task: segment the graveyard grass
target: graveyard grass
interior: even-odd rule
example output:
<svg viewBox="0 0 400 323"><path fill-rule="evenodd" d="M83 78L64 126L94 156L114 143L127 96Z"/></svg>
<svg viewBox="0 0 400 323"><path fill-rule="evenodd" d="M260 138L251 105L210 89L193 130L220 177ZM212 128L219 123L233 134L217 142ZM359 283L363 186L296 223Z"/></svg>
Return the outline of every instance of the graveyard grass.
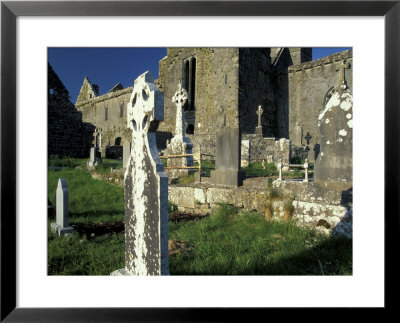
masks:
<svg viewBox="0 0 400 323"><path fill-rule="evenodd" d="M169 262L171 275L352 275L352 240L344 239L335 239L319 234L311 229L299 228L290 222L266 221L262 215L251 212L240 212L231 205L219 205L210 216L200 220L182 221L177 222L169 221L169 239L183 240L188 243L190 249L171 256ZM58 171L48 170L48 195L51 202L55 206L55 194L58 178L62 177L66 178L69 192L69 221L72 226L95 224L117 223L123 220L124 213L123 188L93 178L84 166L87 160L68 160L63 162L59 161L59 166L68 166ZM109 275L112 271L124 267L124 231L99 235L74 233L74 236L60 238L48 231L48 275ZM169 203L170 213L176 209L173 204Z"/></svg>

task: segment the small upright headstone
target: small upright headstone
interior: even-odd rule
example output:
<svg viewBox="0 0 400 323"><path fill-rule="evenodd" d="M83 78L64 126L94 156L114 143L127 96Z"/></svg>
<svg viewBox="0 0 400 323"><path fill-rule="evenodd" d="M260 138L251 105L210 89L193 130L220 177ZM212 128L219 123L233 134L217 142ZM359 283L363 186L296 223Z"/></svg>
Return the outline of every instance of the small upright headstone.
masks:
<svg viewBox="0 0 400 323"><path fill-rule="evenodd" d="M128 164L131 152L131 142L129 140L125 140L125 141L123 145L123 168L126 168Z"/></svg>
<svg viewBox="0 0 400 323"><path fill-rule="evenodd" d="M87 161L87 166L91 167L96 166L97 166L96 149L96 147L91 147L90 151L90 155L88 163Z"/></svg>
<svg viewBox="0 0 400 323"><path fill-rule="evenodd" d="M69 197L68 190L66 180L65 178L59 178L56 193L56 222L51 224L51 228L53 232L57 233L61 236L70 233L74 232L74 230L69 224L69 217L68 208L69 200L68 195Z"/></svg>
<svg viewBox="0 0 400 323"><path fill-rule="evenodd" d="M182 87L181 82L179 82L175 94L172 99L176 106L176 120L175 135L170 142L167 147L167 155L179 155L192 154L193 145L190 141L185 135L184 127L185 121L183 110L183 107L188 99L188 95L186 90ZM193 165L193 156L187 157L178 157L168 158L168 167L185 167ZM168 169L167 172L170 181L175 178L182 176L188 175L189 172L188 169Z"/></svg>
<svg viewBox="0 0 400 323"><path fill-rule="evenodd" d="M215 184L237 186L241 186L245 177L245 173L240 170L241 158L241 144L239 128L232 128L226 127L218 132L216 140L216 169L211 172L211 182Z"/></svg>
<svg viewBox="0 0 400 323"><path fill-rule="evenodd" d="M262 117L263 111L261 107L261 105L259 105L257 110L256 113L258 117L258 124L256 128L255 133L260 136L262 136L263 135L262 130L261 115Z"/></svg>
<svg viewBox="0 0 400 323"><path fill-rule="evenodd" d="M241 167L244 167L249 166L250 162L250 154L251 144L250 140L242 140L241 143Z"/></svg>
<svg viewBox="0 0 400 323"><path fill-rule="evenodd" d="M301 127L299 122L296 123L295 134L295 145L300 146L304 145L303 144L302 139L303 141L303 131L302 127Z"/></svg>
<svg viewBox="0 0 400 323"><path fill-rule="evenodd" d="M127 109L127 125L132 131L132 142L134 142L124 176L125 190L125 267L111 273L111 275L169 275L168 250L168 180L158 153L155 134L159 122L163 120L164 115L163 102L163 94L158 90L150 73L146 72L135 80L133 91Z"/></svg>

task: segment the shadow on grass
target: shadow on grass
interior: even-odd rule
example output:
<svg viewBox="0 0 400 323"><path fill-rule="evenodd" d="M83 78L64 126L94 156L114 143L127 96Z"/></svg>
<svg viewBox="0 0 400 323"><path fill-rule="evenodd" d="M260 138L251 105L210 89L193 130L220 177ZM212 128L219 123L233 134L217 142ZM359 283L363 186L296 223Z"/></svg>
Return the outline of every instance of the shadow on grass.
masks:
<svg viewBox="0 0 400 323"><path fill-rule="evenodd" d="M309 276L334 275L352 275L352 240L344 238L329 238L321 243L297 253L268 260L262 257L256 259L252 258L247 264L239 263L233 258L231 258L229 264L224 264L220 267L215 263L201 269L196 266L196 254L190 254L182 255L180 259L170 259L170 269L171 275L262 275L301 276L305 275ZM193 251L197 248L194 246Z"/></svg>

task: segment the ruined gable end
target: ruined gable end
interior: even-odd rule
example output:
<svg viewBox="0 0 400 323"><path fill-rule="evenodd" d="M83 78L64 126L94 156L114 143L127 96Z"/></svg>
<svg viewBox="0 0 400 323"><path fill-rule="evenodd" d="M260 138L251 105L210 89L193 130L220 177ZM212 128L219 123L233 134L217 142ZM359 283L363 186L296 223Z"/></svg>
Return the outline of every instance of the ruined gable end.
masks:
<svg viewBox="0 0 400 323"><path fill-rule="evenodd" d="M76 103L76 105L78 105L86 101L91 100L98 96L99 94L99 89L98 85L94 84L91 83L87 77L85 77L78 96Z"/></svg>

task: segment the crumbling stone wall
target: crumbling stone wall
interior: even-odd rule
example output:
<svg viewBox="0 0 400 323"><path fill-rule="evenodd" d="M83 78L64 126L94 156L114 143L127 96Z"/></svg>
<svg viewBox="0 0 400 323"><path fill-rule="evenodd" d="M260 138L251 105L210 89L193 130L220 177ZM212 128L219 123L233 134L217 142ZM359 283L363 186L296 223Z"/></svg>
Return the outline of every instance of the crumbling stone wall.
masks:
<svg viewBox="0 0 400 323"><path fill-rule="evenodd" d="M93 137L94 126L86 122L82 122L82 113L76 110L75 106L71 103L68 91L52 68L48 63L48 156L71 157L79 158L88 157Z"/></svg>
<svg viewBox="0 0 400 323"><path fill-rule="evenodd" d="M352 93L353 82L352 71L352 49L322 58L318 60L290 66L288 69L289 93L289 136L295 146L299 145L297 138L296 127L298 122L302 130L303 138L302 137L303 145L307 144L305 137L309 135L309 139L310 152L308 155L309 161L314 161L321 140L318 125L318 116L322 112L332 93L333 88L336 84L339 73L338 68L345 60L350 64L349 69L345 69L345 80Z"/></svg>

